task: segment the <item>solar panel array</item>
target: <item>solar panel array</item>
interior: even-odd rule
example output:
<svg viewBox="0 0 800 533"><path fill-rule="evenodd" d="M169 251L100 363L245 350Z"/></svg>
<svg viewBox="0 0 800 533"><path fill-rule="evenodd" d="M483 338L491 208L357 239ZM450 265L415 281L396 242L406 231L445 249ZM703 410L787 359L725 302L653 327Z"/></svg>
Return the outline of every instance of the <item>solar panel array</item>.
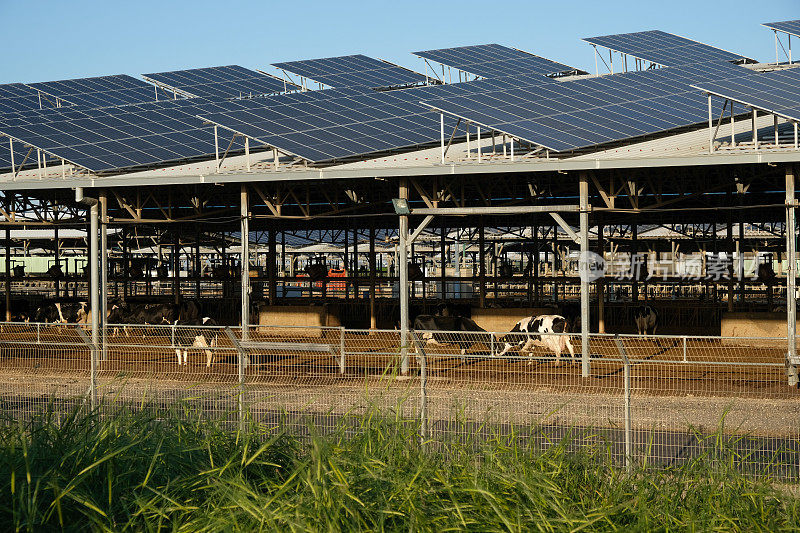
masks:
<svg viewBox="0 0 800 533"><path fill-rule="evenodd" d="M497 44L478 45L414 52L415 55L483 77L492 77L530 73L545 75L552 75L576 71L573 67L518 50Z"/></svg>
<svg viewBox="0 0 800 533"><path fill-rule="evenodd" d="M427 105L444 113L465 119L483 126L556 151L573 150L665 131L704 122L708 113L706 97L692 88L693 83L736 76L759 76L744 68L724 63L685 66L560 82L555 82L476 95L464 95L438 100L425 100Z"/></svg>
<svg viewBox="0 0 800 533"><path fill-rule="evenodd" d="M463 94L472 94L512 87L529 86L549 81L543 77L517 76L457 84L429 86L396 91L376 92L372 91L328 98L320 98L312 102L302 101L304 97L327 92L319 91L295 93L293 103L277 105L273 98L260 102L247 102L243 108L202 115L203 118L265 144L314 162L323 162L437 142L440 137L440 117L419 101L425 98L439 98ZM457 119L446 118L445 127L452 131Z"/></svg>
<svg viewBox="0 0 800 533"><path fill-rule="evenodd" d="M583 40L595 45L603 47L664 66L677 66L718 60L731 62L745 60L749 62L754 61L744 56L659 30L648 31L584 38Z"/></svg>
<svg viewBox="0 0 800 533"><path fill-rule="evenodd" d="M56 98L68 104L93 107L115 106L155 101L155 92L152 85L127 75L112 75L99 77L32 83L27 85L51 97Z"/></svg>
<svg viewBox="0 0 800 533"><path fill-rule="evenodd" d="M762 24L771 29L797 36L800 36L800 20L792 20L790 21L775 22L767 23Z"/></svg>
<svg viewBox="0 0 800 533"><path fill-rule="evenodd" d="M177 92L182 95L190 97L235 98L275 94L296 88L294 84L286 84L283 80L236 65L212 67L145 74L144 78L156 84Z"/></svg>
<svg viewBox="0 0 800 533"><path fill-rule="evenodd" d="M193 116L200 110L215 109L213 102L194 100L174 100L117 107L90 109L73 109L67 108L43 110L36 116L25 114L0 116L0 131L19 141L38 147L58 157L96 172L148 165L215 154L213 130L208 126L204 126ZM221 150L226 149L231 136L220 141ZM234 150L242 149L242 142L234 143Z"/></svg>
<svg viewBox="0 0 800 533"><path fill-rule="evenodd" d="M424 75L405 68L359 54L353 55L307 60L277 63L273 66L331 87L366 86L374 88L383 88L425 84L426 80Z"/></svg>
<svg viewBox="0 0 800 533"><path fill-rule="evenodd" d="M13 83L0 85L0 114L27 110L40 109L38 94L37 91L21 83Z"/></svg>
<svg viewBox="0 0 800 533"><path fill-rule="evenodd" d="M795 69L768 72L757 76L738 76L720 80L699 82L692 85L698 89L761 109L794 120L800 121L800 70Z"/></svg>

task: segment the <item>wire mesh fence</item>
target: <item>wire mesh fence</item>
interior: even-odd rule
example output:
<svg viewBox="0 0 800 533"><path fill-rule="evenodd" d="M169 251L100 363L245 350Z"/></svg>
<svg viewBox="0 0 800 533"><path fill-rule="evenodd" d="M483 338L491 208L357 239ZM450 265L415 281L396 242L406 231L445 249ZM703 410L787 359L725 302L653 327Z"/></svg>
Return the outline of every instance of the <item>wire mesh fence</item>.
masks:
<svg viewBox="0 0 800 533"><path fill-rule="evenodd" d="M163 325L107 325L96 347L84 326L23 323L0 324L0 406L10 418L26 418L48 405L67 410L78 405L96 406L108 413L120 405L172 408L178 403L202 415L234 426L248 419L270 428L299 432L339 428L360 416L374 413L420 425L423 440L430 443L512 437L542 449L567 439L572 447L602 447L620 464L674 465L701 454L721 454L750 471L800 478L800 392L788 384L785 367L786 339L673 336L589 335L589 377L581 377L581 336L573 334L546 334L422 331L412 332L404 343L399 331L290 326L239 328Z"/></svg>

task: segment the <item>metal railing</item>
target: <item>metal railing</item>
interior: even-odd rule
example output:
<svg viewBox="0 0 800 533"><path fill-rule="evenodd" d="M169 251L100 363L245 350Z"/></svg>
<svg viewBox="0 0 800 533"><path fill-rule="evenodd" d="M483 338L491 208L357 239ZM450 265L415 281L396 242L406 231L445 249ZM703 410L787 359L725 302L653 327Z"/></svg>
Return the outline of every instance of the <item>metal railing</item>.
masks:
<svg viewBox="0 0 800 533"><path fill-rule="evenodd" d="M727 457L751 472L800 478L800 391L788 384L786 374L786 339L679 336L590 335L590 378L581 378L578 335L535 335L501 332L412 332L404 343L396 330L358 330L336 327L252 326L244 336L240 327L108 325L100 346L94 346L81 326L25 323L1 323L0 332L0 407L11 418L25 418L48 406L66 410L82 404L109 412L119 405L165 407L182 403L201 415L237 425L252 419L265 426L307 432L310 424L322 430L344 424L349 417L374 412L419 423L421 442L515 436L531 445L545 448L567 437L572 446L605 446L611 457L623 464L675 465L710 450L727 449ZM408 372L404 376L400 362L402 345L408 348ZM576 361L571 360L567 339L575 351ZM554 355L562 347L560 365Z"/></svg>

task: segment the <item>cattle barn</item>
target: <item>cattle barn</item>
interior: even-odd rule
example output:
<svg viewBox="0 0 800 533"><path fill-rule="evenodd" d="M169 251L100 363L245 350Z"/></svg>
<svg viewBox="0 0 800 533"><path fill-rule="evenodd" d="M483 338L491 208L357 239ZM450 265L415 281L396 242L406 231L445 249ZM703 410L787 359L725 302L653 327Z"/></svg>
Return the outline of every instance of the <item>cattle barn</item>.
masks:
<svg viewBox="0 0 800 533"><path fill-rule="evenodd" d="M8 85L0 94L0 211L6 320L21 299L31 308L46 300L85 301L93 312L88 327L96 339L113 301L177 303L195 299L216 323L249 326L298 324L408 330L416 315L434 315L447 306L489 331L508 331L525 316L551 313L566 314L581 335L574 347L588 375L589 333L637 333L632 309L645 304L659 309L658 334L788 336L788 357L795 357L796 181L799 166L800 68L781 57L769 64L707 45L668 58L629 49L599 37L586 46L597 67L592 73L510 47L489 45L417 52L419 71L360 56L280 63L264 72L235 67Z"/></svg>

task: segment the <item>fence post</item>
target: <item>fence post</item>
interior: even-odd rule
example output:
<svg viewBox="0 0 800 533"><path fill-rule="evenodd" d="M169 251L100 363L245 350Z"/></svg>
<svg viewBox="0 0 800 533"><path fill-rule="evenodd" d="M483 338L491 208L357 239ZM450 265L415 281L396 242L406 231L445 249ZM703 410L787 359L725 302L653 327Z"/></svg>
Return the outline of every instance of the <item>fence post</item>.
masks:
<svg viewBox="0 0 800 533"><path fill-rule="evenodd" d="M683 343L683 361L684 363L688 362L687 353L687 337L683 335L682 339Z"/></svg>
<svg viewBox="0 0 800 533"><path fill-rule="evenodd" d="M631 368L630 361L626 353L623 342L618 335L615 335L615 340L620 354L623 360L624 370L624 403L625 447L625 464L628 471L632 470L632 440L631 417Z"/></svg>
<svg viewBox="0 0 800 533"><path fill-rule="evenodd" d="M36 331L37 333L37 344L41 344L41 340L40 335L41 324L39 323L37 323Z"/></svg>
<svg viewBox="0 0 800 533"><path fill-rule="evenodd" d="M346 349L345 342L345 333L346 331L344 327L340 327L340 352L339 369L339 373L343 375L345 374L345 353Z"/></svg>
<svg viewBox="0 0 800 533"><path fill-rule="evenodd" d="M428 437L427 399L427 393L426 389L427 383L426 354L423 348L417 339L416 332L410 332L413 342L417 352L417 357L420 367L420 444L423 448Z"/></svg>
<svg viewBox="0 0 800 533"><path fill-rule="evenodd" d="M171 327L171 347L175 349L176 324L175 326L174 322L170 327Z"/></svg>
<svg viewBox="0 0 800 533"><path fill-rule="evenodd" d="M97 347L85 333L80 325L76 325L75 328L80 338L89 349L90 353L90 384L89 388L90 404L93 411L98 407L97 382Z"/></svg>
<svg viewBox="0 0 800 533"><path fill-rule="evenodd" d="M232 343L237 352L238 382L239 391L237 397L238 410L239 426L240 430L244 430L244 394L245 372L245 352L239 340L233 332L230 327L226 327L225 332Z"/></svg>

